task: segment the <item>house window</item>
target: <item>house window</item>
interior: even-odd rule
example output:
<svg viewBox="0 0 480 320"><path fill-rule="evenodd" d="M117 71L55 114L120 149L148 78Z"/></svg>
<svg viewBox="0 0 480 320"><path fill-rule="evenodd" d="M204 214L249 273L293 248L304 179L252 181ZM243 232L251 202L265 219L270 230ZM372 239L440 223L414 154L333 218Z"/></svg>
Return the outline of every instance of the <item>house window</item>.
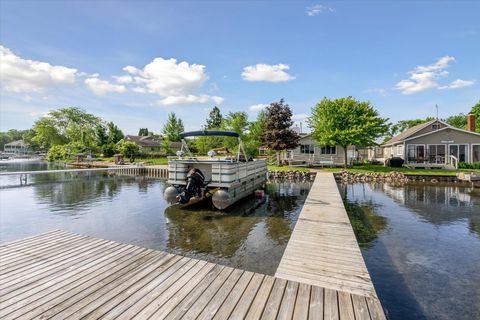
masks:
<svg viewBox="0 0 480 320"><path fill-rule="evenodd" d="M300 145L300 153L305 154L314 154L314 145Z"/></svg>
<svg viewBox="0 0 480 320"><path fill-rule="evenodd" d="M397 148L397 155L403 155L403 145L398 145Z"/></svg>
<svg viewBox="0 0 480 320"><path fill-rule="evenodd" d="M436 130L440 129L440 125L438 124L432 124L432 130Z"/></svg>
<svg viewBox="0 0 480 320"><path fill-rule="evenodd" d="M321 149L321 154L336 154L336 146L322 146Z"/></svg>

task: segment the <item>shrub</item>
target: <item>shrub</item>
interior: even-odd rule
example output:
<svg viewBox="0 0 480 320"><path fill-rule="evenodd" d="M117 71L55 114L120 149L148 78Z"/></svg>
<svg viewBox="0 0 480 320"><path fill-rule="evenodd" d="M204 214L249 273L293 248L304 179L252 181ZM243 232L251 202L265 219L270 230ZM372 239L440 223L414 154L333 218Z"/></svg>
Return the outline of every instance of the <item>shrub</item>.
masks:
<svg viewBox="0 0 480 320"><path fill-rule="evenodd" d="M458 168L461 169L480 169L480 162L468 163L464 162L460 162L458 165Z"/></svg>
<svg viewBox="0 0 480 320"><path fill-rule="evenodd" d="M64 145L53 145L49 150L47 154L47 160L49 161L53 161L66 160L68 156L68 153Z"/></svg>
<svg viewBox="0 0 480 320"><path fill-rule="evenodd" d="M116 146L117 146L117 150L121 153L127 158L129 158L131 162L135 162L135 157L139 152L139 146L135 143L134 142L121 140Z"/></svg>

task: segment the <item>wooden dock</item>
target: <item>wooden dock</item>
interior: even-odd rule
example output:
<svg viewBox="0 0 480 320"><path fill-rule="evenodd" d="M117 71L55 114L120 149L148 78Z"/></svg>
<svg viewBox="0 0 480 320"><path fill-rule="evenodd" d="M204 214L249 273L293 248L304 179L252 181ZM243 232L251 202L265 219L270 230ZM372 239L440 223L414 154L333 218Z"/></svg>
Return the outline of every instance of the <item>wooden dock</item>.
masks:
<svg viewBox="0 0 480 320"><path fill-rule="evenodd" d="M318 172L298 219L276 273L276 277L354 294L377 299L376 293L354 234L334 177L332 173Z"/></svg>
<svg viewBox="0 0 480 320"><path fill-rule="evenodd" d="M305 282L304 278L298 277L300 282L250 272L158 251L62 231L54 231L39 235L0 246L0 319L182 319L357 319L385 319L380 303L373 295L361 295L333 289L328 281L322 281L329 287L315 286L318 281ZM358 260L353 255L346 265L357 267ZM317 250L315 257L322 255Z"/></svg>

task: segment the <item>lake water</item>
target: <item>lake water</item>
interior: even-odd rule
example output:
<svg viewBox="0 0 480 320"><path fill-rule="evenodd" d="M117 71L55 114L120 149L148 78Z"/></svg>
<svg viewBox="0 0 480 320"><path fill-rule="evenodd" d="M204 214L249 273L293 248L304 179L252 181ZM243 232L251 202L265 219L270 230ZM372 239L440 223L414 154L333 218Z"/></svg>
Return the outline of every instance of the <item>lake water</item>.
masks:
<svg viewBox="0 0 480 320"><path fill-rule="evenodd" d="M181 210L169 207L163 199L163 191L167 184L164 180L141 177L115 176L99 173L84 173L78 174L53 173L28 176L26 185L16 176L0 176L0 242L4 243L51 230L59 229L183 255L257 272L273 275L277 267L312 183L288 182L270 183L266 185L266 201L262 203L253 198L247 198L225 212L211 210L209 206ZM40 162L7 162L1 161L0 171L39 170L63 168Z"/></svg>
<svg viewBox="0 0 480 320"><path fill-rule="evenodd" d="M389 184L354 184L338 186L346 199L346 204L357 238L361 244L362 253L382 304L387 310L390 319L480 319L480 189L455 185L437 184L432 185L418 184L410 184L403 186L396 186Z"/></svg>

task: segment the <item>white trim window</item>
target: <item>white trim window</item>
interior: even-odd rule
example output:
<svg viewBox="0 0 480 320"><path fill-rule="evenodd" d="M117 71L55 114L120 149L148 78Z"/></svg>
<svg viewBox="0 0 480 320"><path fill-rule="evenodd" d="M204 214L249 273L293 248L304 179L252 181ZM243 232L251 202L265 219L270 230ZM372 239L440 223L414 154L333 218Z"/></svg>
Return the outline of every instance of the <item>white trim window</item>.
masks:
<svg viewBox="0 0 480 320"><path fill-rule="evenodd" d="M320 149L320 154L325 155L336 155L336 146L322 146Z"/></svg>
<svg viewBox="0 0 480 320"><path fill-rule="evenodd" d="M300 144L300 153L303 154L313 154L315 153L315 149L314 145L308 144Z"/></svg>
<svg viewBox="0 0 480 320"><path fill-rule="evenodd" d="M397 155L403 155L403 145L398 145L397 148Z"/></svg>

